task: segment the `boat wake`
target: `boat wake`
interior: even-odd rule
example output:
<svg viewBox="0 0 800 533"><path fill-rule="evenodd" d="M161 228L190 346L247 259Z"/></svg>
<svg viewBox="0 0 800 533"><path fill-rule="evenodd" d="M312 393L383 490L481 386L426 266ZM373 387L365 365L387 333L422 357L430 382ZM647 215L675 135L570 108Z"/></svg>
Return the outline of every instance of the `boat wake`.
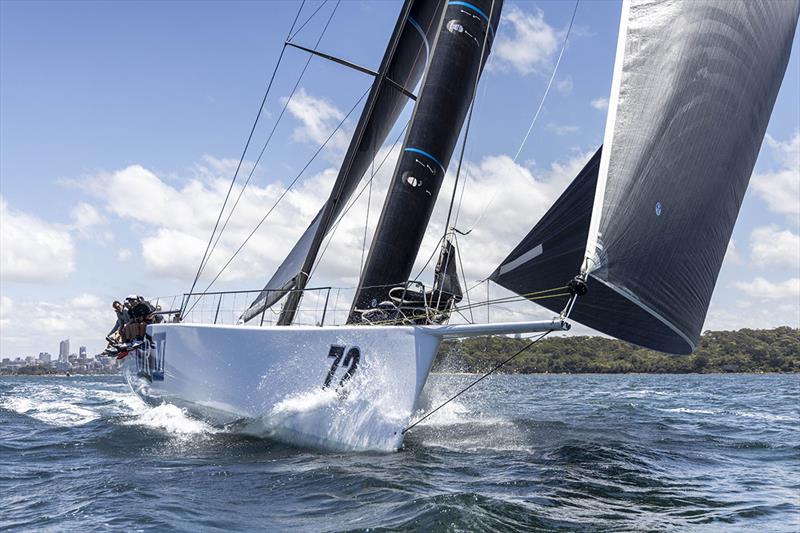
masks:
<svg viewBox="0 0 800 533"><path fill-rule="evenodd" d="M38 381L10 388L0 398L0 408L38 421L46 425L65 428L82 426L101 420L125 426L138 426L150 428L174 435L183 436L214 433L220 431L189 416L184 410L172 405L149 406L133 394L124 383L114 384L85 381L71 384Z"/></svg>

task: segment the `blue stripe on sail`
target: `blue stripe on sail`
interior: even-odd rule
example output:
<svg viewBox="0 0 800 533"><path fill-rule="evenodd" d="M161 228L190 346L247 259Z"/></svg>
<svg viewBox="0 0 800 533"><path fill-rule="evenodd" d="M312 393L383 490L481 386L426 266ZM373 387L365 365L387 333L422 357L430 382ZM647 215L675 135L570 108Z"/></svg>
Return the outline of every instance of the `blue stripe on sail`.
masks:
<svg viewBox="0 0 800 533"><path fill-rule="evenodd" d="M488 16L479 8L467 2L461 1L450 1L447 5L454 5L463 6L471 9L476 12L485 20L489 22Z"/></svg>
<svg viewBox="0 0 800 533"><path fill-rule="evenodd" d="M415 148L409 148L404 149L405 152L411 152L420 154L425 156L430 159L434 162L441 168L444 173L445 169L443 165L437 158L430 154L422 150Z"/></svg>
<svg viewBox="0 0 800 533"><path fill-rule="evenodd" d="M422 28L416 20L409 16L407 19L410 24L417 30L421 37L425 46L426 54L426 62L427 64L427 59L430 55L430 50L429 45L426 34Z"/></svg>
<svg viewBox="0 0 800 533"><path fill-rule="evenodd" d="M481 9L474 5L463 1L458 0L448 2L448 6L453 5L466 7L476 12L487 22L490 32L494 35L494 29L491 24L487 15Z"/></svg>

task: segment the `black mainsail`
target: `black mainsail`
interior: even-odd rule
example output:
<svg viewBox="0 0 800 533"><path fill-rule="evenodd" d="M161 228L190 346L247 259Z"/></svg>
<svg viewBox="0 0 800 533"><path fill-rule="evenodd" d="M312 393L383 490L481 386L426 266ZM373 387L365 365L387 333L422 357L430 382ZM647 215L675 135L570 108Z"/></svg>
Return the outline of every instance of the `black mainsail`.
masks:
<svg viewBox="0 0 800 533"><path fill-rule="evenodd" d="M586 212L587 182L586 168L555 206L493 274L493 281L523 295L542 289L543 281L559 287L580 271L587 278L588 294L579 297L569 317L602 332L643 346L670 353L690 353L697 345L712 293L789 58L800 7L798 0L657 2L650 0L631 0L624 3L604 144L599 164L592 209ZM538 236L547 220L572 216L581 223L576 232L586 238L585 253L577 266L574 245L559 258ZM564 239L572 238L556 231Z"/></svg>
<svg viewBox="0 0 800 533"><path fill-rule="evenodd" d="M449 1L441 22L431 58L395 170L353 303L349 322L359 322L360 310L373 308L389 297L390 288L404 285L408 280L426 229L448 165L471 102L500 17L503 0L471 0L470 2Z"/></svg>
<svg viewBox="0 0 800 533"><path fill-rule="evenodd" d="M368 169L377 151L383 144L407 102L406 93L412 92L421 78L429 59L432 39L437 28L446 0L406 0L400 14L362 112L329 198L259 295L240 318L245 322L257 316L280 300L293 289L283 308L280 319L281 324L290 324L296 313L300 298L323 239L336 219L342 212L347 202Z"/></svg>

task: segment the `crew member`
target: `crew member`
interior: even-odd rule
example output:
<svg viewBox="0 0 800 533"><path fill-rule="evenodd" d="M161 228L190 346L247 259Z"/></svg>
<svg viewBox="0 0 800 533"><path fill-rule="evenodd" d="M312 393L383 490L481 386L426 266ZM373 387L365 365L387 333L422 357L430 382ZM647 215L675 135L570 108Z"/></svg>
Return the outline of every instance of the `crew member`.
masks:
<svg viewBox="0 0 800 533"><path fill-rule="evenodd" d="M113 339L115 335L120 334L123 327L129 322L130 318L127 310L125 309L120 301L115 300L112 304L112 306L116 314L116 321L110 332L106 337L109 342L114 342Z"/></svg>

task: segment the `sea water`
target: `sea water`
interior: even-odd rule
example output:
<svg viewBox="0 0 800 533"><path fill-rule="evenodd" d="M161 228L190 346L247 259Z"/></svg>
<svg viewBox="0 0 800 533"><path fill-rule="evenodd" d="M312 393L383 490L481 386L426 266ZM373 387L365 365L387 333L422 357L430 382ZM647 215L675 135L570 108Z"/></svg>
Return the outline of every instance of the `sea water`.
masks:
<svg viewBox="0 0 800 533"><path fill-rule="evenodd" d="M184 530L188 531L275 530L335 531L379 528L442 531L525 530L800 531L800 375L578 376L519 375L491 377L407 433L403 450L393 453L333 453L295 447L207 426L173 406L147 407L129 392L121 377L0 377L0 530ZM469 375L432 375L423 397L426 407L437 405L476 377Z"/></svg>

